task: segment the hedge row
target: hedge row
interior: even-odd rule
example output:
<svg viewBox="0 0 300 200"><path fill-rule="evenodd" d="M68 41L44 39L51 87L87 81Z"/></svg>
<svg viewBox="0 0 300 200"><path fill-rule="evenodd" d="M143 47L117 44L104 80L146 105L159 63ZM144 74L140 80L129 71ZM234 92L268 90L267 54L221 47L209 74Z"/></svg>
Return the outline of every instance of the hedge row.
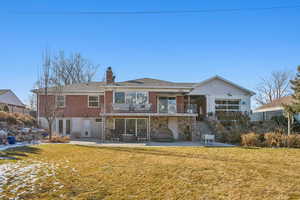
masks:
<svg viewBox="0 0 300 200"><path fill-rule="evenodd" d="M262 134L253 133L243 134L241 137L241 142L243 146L247 146L264 147L283 147L300 148L300 134L293 134L289 135L283 134L280 132L272 132L268 133Z"/></svg>
<svg viewBox="0 0 300 200"><path fill-rule="evenodd" d="M26 114L16 113L11 113L0 111L0 122L7 122L8 124L15 125L21 125L32 126L36 124L36 119L31 116Z"/></svg>

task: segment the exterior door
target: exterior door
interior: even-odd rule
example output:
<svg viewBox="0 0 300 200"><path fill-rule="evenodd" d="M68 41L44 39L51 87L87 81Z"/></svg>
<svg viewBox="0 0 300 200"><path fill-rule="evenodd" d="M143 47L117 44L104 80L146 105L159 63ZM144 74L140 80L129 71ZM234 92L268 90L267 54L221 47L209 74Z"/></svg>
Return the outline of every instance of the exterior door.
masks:
<svg viewBox="0 0 300 200"><path fill-rule="evenodd" d="M83 123L83 128L82 137L91 137L91 121L89 120L84 120Z"/></svg>

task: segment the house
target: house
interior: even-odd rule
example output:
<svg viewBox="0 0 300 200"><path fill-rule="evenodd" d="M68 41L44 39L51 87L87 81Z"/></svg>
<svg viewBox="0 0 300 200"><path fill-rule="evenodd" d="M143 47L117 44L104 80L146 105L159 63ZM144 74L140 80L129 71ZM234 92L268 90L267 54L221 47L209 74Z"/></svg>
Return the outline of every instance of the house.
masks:
<svg viewBox="0 0 300 200"><path fill-rule="evenodd" d="M254 121L266 121L270 120L274 117L283 116L284 109L283 105L291 105L293 101L293 97L291 96L287 96L285 97L279 98L274 100L270 103L263 105L259 107L253 112L252 119Z"/></svg>
<svg viewBox="0 0 300 200"><path fill-rule="evenodd" d="M255 93L219 76L216 76L199 83L185 83L173 82L149 78L144 78L120 82L115 82L115 77L111 68L109 67L106 72L106 81L70 85L64 86L60 93L56 94L53 90L49 89L49 95L45 96L43 89L35 90L37 94L38 110L38 120L41 126L47 127L47 120L45 120L45 101L48 97L50 104L55 104L59 111L52 129L62 135L69 135L73 137L87 137L98 138L104 141L141 141L173 139L178 140L199 140L200 136L198 122L204 117L217 117L219 113L238 113L250 114L251 96Z"/></svg>
<svg viewBox="0 0 300 200"><path fill-rule="evenodd" d="M9 89L0 89L0 109L7 112L12 112L23 113L23 114L27 113L27 111L26 107L18 97Z"/></svg>

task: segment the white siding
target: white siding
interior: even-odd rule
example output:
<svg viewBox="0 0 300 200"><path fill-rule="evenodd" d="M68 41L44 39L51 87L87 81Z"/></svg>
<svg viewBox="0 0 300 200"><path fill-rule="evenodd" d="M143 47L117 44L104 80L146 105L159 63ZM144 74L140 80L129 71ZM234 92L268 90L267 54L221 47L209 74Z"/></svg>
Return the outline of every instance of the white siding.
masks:
<svg viewBox="0 0 300 200"><path fill-rule="evenodd" d="M80 136L83 137L85 136L84 131L84 123L83 125L84 120L89 120L91 125L89 129L90 129L91 133L89 137L98 138L100 138L102 134L102 127L103 123L96 122L96 118L56 118L58 119L54 120L53 127L53 132L54 130L57 134L59 132L58 121L58 120L62 119L63 121L63 135L66 135L66 120L71 120L71 136L75 134ZM48 128L48 124L46 119L42 117L41 117L39 121L39 124L41 128Z"/></svg>
<svg viewBox="0 0 300 200"><path fill-rule="evenodd" d="M222 80L218 79L212 79L212 80L200 85L194 89L190 92L190 95L205 95L207 99L207 112L215 112L215 100L218 99L240 99L241 101L241 111L246 112L244 111L250 112L251 110L251 94L248 92L237 87Z"/></svg>

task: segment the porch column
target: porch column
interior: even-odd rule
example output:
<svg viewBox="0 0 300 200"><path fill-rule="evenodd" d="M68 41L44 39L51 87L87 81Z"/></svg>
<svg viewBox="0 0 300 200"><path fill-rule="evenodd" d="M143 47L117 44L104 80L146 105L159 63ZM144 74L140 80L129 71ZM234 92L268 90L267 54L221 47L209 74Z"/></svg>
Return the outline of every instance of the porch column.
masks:
<svg viewBox="0 0 300 200"><path fill-rule="evenodd" d="M148 127L147 136L149 143L151 139L150 132L151 134L151 117L150 114L148 118L149 118L148 123Z"/></svg>
<svg viewBox="0 0 300 200"><path fill-rule="evenodd" d="M106 126L106 117L103 117L103 121L102 119L103 123L102 128L102 142L105 142L105 138Z"/></svg>

